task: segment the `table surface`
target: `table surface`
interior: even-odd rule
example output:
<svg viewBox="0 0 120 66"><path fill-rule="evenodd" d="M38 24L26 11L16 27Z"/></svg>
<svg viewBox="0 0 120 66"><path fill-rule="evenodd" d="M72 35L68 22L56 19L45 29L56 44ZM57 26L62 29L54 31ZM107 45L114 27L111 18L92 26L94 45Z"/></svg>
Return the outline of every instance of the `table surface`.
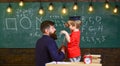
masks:
<svg viewBox="0 0 120 66"><path fill-rule="evenodd" d="M51 63L47 63L46 66L102 66L102 64L96 63L86 64L83 62L49 62Z"/></svg>

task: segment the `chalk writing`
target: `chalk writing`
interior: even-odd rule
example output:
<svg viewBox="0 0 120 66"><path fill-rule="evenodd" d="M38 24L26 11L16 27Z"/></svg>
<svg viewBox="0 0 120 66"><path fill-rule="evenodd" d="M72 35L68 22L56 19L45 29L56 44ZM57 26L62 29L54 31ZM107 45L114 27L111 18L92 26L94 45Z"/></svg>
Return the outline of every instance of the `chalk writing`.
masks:
<svg viewBox="0 0 120 66"><path fill-rule="evenodd" d="M9 30L14 30L19 31L19 30L17 26L21 26L19 28L20 28L24 30L34 30L34 32L31 32L30 31L29 36L34 37L39 37L42 35L37 31L40 30L40 27L39 27L42 22L43 21L47 19L49 20L49 19L53 21L54 23L55 21L55 26L57 29L59 31L64 28L67 28L64 25L65 22L67 22L63 19L66 19L62 16L58 14L55 15L49 14L43 17L44 16L37 16L32 13L33 12L35 11L32 9L17 9L16 12L16 18L7 18L6 16L6 29ZM99 44L105 41L106 40L106 36L102 35L101 33L103 32L104 26L102 24L102 17L100 16L81 16L82 24L80 28L81 28L82 35L81 36L81 41L85 42L89 42L87 43L91 42L95 44L97 43ZM13 22L14 28L13 26L11 27L10 23L8 22ZM59 42L61 41L60 39ZM17 19L17 23L16 21Z"/></svg>
<svg viewBox="0 0 120 66"><path fill-rule="evenodd" d="M89 42L90 43L91 42L95 44L99 44L105 41L105 36L101 36L95 37L91 36L87 37L89 36L82 36L81 39L83 42Z"/></svg>
<svg viewBox="0 0 120 66"><path fill-rule="evenodd" d="M102 24L102 17L98 16L90 16L88 17L82 16L82 21L83 23L81 28L82 34L83 35L81 39L83 42L92 42L96 44L96 43L100 43L105 41L105 36L100 33L103 32L104 26ZM99 35L99 36L96 35L100 34Z"/></svg>
<svg viewBox="0 0 120 66"><path fill-rule="evenodd" d="M31 8L27 9L18 9L20 8L16 9L16 16L19 17L17 18L26 16L33 17L33 12L35 11Z"/></svg>

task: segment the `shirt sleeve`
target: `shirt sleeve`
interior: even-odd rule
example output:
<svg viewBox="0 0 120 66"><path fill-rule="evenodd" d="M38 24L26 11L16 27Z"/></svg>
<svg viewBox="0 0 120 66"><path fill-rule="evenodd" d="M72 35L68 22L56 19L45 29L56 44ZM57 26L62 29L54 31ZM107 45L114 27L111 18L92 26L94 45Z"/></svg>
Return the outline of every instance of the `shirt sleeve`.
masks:
<svg viewBox="0 0 120 66"><path fill-rule="evenodd" d="M54 61L62 61L65 57L63 52L58 52L58 48L56 42L54 41L49 41L48 50L50 54L50 55Z"/></svg>

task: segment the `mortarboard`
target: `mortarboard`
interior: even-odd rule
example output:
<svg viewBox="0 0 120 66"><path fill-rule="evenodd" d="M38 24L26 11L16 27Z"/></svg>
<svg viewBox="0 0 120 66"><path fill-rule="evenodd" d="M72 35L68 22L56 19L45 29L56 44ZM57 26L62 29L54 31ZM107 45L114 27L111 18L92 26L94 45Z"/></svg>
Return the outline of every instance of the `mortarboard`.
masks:
<svg viewBox="0 0 120 66"><path fill-rule="evenodd" d="M80 16L71 16L70 15L69 20L80 20Z"/></svg>

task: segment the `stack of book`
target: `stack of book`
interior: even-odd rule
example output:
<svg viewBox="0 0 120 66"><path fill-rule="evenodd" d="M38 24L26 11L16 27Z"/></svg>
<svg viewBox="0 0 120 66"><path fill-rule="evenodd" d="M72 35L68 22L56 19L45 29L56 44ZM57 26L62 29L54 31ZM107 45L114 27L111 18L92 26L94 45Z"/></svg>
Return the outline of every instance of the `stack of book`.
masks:
<svg viewBox="0 0 120 66"><path fill-rule="evenodd" d="M91 55L92 57L92 63L101 63L101 55Z"/></svg>

